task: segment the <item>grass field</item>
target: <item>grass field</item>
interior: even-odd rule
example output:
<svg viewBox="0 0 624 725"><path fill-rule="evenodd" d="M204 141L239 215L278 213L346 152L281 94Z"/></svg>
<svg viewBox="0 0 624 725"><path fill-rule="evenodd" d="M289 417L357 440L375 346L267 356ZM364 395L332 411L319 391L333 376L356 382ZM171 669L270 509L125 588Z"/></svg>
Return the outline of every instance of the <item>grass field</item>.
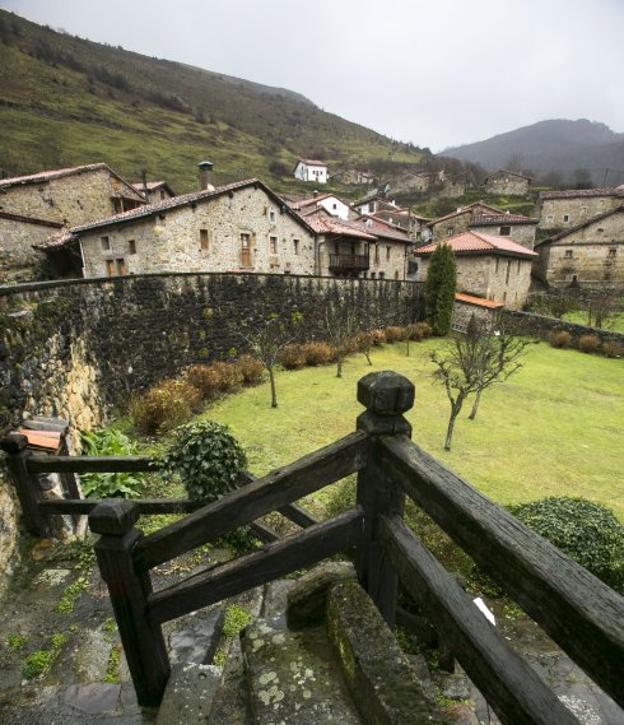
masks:
<svg viewBox="0 0 624 725"><path fill-rule="evenodd" d="M619 313L608 319L604 327L605 329L621 333L624 333L624 313ZM576 310L564 314L563 318L567 321L578 324L587 325L587 312L580 310Z"/></svg>
<svg viewBox="0 0 624 725"><path fill-rule="evenodd" d="M403 343L374 350L372 369L360 354L347 359L343 379L336 379L334 366L278 373L279 409L270 409L268 383L225 398L209 407L203 416L229 424L248 452L250 470L259 475L289 462L354 430L356 417L362 410L355 397L357 379L372 370L392 369L409 377L416 386L416 404L408 416L414 428L413 440L489 496L503 504L527 501L551 495L581 496L609 506L624 520L624 478L621 453L624 442L624 361L587 355L573 350L556 350L543 343L530 347L523 369L506 382L484 393L477 421L467 420L469 406L458 420L451 453L442 450L449 406L443 389L433 381L429 352L444 343L436 339L412 345L411 357L406 357Z"/></svg>

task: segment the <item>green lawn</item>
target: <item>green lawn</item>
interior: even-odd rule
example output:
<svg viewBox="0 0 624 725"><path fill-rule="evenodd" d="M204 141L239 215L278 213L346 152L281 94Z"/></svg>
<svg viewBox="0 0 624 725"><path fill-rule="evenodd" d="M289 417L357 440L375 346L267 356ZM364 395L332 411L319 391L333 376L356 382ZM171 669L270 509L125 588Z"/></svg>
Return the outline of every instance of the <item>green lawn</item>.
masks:
<svg viewBox="0 0 624 725"><path fill-rule="evenodd" d="M335 378L334 366L278 373L279 409L270 409L268 384L242 391L211 405L203 415L230 425L248 452L250 469L259 475L285 464L354 430L356 417L362 410L355 397L357 379L372 370L392 369L409 377L416 385L416 403L409 416L414 429L413 440L464 477L484 493L503 504L527 501L550 495L582 496L609 506L624 520L624 475L622 471L622 451L624 440L624 361L587 355L573 350L556 350L543 343L530 347L523 369L508 381L484 393L477 421L468 421L469 406L458 420L451 453L442 450L449 405L442 388L432 381L429 353L445 342L430 340L412 346L411 358L406 357L403 343L374 350L372 369L360 354L347 359L342 380Z"/></svg>
<svg viewBox="0 0 624 725"><path fill-rule="evenodd" d="M609 318L604 326L605 329L621 333L624 333L624 313L619 313L614 316ZM566 313L563 317L566 321L578 324L587 325L587 313L581 310L577 310Z"/></svg>

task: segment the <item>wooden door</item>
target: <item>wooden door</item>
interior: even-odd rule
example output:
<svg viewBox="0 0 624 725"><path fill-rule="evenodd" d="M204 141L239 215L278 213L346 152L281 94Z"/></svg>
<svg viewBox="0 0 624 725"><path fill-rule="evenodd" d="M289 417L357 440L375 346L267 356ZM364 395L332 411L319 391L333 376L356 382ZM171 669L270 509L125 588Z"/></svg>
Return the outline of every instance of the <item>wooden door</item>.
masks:
<svg viewBox="0 0 624 725"><path fill-rule="evenodd" d="M250 234L246 233L241 233L241 267L251 267L251 243Z"/></svg>

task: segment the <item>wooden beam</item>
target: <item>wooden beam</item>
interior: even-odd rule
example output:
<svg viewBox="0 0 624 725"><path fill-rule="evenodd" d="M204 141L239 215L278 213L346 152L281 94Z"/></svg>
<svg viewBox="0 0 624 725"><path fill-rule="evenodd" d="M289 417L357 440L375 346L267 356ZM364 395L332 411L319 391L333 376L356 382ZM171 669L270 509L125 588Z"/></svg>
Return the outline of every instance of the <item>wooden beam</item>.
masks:
<svg viewBox="0 0 624 725"><path fill-rule="evenodd" d="M145 456L50 456L32 455L28 463L28 468L31 473L66 472L85 473L146 471L155 470L151 465L155 459Z"/></svg>
<svg viewBox="0 0 624 725"><path fill-rule="evenodd" d="M485 618L455 580L416 537L399 516L382 517L379 528L380 538L403 584L421 607L469 676L491 705L504 725L578 725L578 721L545 684L527 662L512 650L505 640Z"/></svg>
<svg viewBox="0 0 624 725"><path fill-rule="evenodd" d="M519 603L595 682L624 708L624 678L622 674L624 659L624 598L545 540L407 439L385 437L382 442L383 463L412 499L458 544Z"/></svg>
<svg viewBox="0 0 624 725"><path fill-rule="evenodd" d="M309 513L306 509L295 503L291 503L279 508L278 511L280 513L292 522L304 528L307 528L318 523L318 520Z"/></svg>
<svg viewBox="0 0 624 725"><path fill-rule="evenodd" d="M276 470L191 514L184 519L159 530L141 540L135 550L135 564L138 570L146 570L176 557L194 548L219 538L225 533L305 496L358 470L364 465L366 457L367 437L364 433L353 433L338 441L304 457L292 464Z"/></svg>
<svg viewBox="0 0 624 725"><path fill-rule="evenodd" d="M161 623L222 600L302 568L307 567L334 554L347 550L354 546L361 536L363 524L363 511L358 507L334 518L268 545L259 550L203 572L151 595L147 605L147 615L153 623Z"/></svg>

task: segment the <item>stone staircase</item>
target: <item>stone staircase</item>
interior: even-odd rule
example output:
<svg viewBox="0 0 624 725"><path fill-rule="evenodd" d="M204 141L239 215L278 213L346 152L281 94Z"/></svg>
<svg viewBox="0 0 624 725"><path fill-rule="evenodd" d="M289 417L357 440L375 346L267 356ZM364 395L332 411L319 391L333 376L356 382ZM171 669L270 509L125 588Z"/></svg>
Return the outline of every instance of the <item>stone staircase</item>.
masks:
<svg viewBox="0 0 624 725"><path fill-rule="evenodd" d="M205 620L196 625L198 647L193 645L193 629L177 633L169 639L172 645L172 673L156 721L157 725L175 725L194 722L210 725L269 725L338 723L345 725L364 723L442 723L430 693L425 692L417 673L401 650L371 601L356 582L351 565L328 562L296 581L279 580L269 584L258 607L258 596L252 596L260 615L230 645L224 667L207 663L214 651L218 628L213 628L213 637L207 636L209 626ZM219 621L216 612L211 621Z"/></svg>

